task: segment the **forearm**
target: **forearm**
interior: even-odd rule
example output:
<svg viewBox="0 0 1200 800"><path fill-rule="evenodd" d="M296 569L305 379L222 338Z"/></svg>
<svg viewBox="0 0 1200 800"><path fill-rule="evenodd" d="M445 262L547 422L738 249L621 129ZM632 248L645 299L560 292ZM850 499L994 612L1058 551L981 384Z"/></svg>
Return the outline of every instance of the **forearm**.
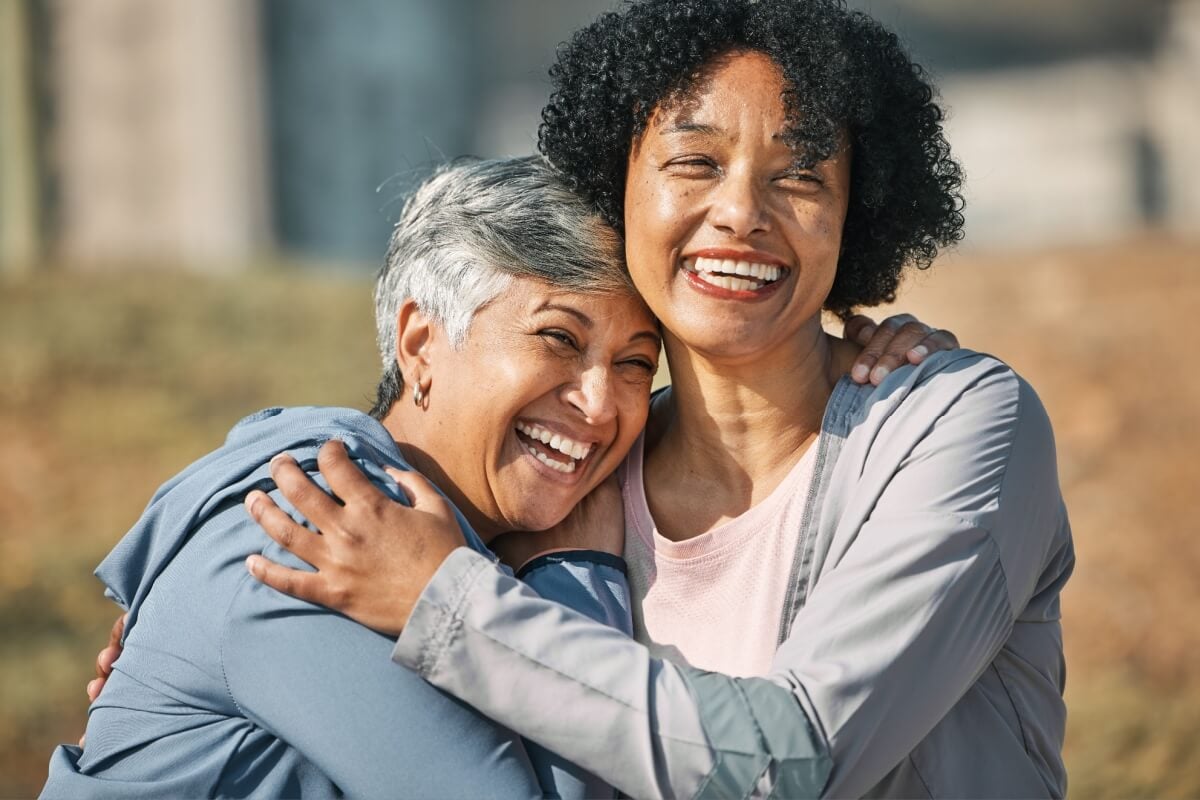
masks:
<svg viewBox="0 0 1200 800"><path fill-rule="evenodd" d="M550 604L476 555L462 548L454 552L427 587L395 649L393 659L520 734L555 751L634 797L742 796L771 788L787 796L819 795L829 769L823 743L789 690L764 679L737 680L683 668L652 658L644 647L557 604Z"/></svg>

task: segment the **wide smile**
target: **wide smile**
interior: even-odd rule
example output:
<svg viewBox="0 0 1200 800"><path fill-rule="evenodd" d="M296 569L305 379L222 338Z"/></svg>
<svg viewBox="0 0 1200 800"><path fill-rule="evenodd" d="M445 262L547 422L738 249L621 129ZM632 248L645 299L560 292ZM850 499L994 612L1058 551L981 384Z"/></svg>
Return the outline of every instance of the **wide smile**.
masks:
<svg viewBox="0 0 1200 800"><path fill-rule="evenodd" d="M683 259L682 266L689 283L706 294L735 299L759 299L774 292L791 271L787 267L743 259L706 257L690 257Z"/></svg>
<svg viewBox="0 0 1200 800"><path fill-rule="evenodd" d="M582 467L589 461L598 448L596 442L583 440L538 423L519 421L513 427L522 448L545 470L549 470L552 476L573 477L582 471Z"/></svg>

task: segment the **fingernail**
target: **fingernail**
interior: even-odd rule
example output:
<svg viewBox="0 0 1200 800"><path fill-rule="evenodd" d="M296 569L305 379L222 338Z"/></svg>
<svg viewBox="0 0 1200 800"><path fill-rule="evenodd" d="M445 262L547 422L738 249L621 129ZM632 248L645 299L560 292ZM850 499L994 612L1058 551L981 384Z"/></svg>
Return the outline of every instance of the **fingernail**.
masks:
<svg viewBox="0 0 1200 800"><path fill-rule="evenodd" d="M867 380L869 373L869 369L866 365L858 364L852 368L851 375L852 379L860 383Z"/></svg>
<svg viewBox="0 0 1200 800"><path fill-rule="evenodd" d="M257 509L261 501L258 492L252 492L246 496L245 501L246 508L252 515L256 516Z"/></svg>
<svg viewBox="0 0 1200 800"><path fill-rule="evenodd" d="M93 687L98 679L94 679L89 681L86 687L86 693L89 698L91 698L93 694Z"/></svg>
<svg viewBox="0 0 1200 800"><path fill-rule="evenodd" d="M260 570L259 557L252 555L247 557L246 562L246 566L249 572L256 578L260 576L261 568Z"/></svg>
<svg viewBox="0 0 1200 800"><path fill-rule="evenodd" d="M880 365L875 368L871 375L872 382L877 383L882 381L890 373L890 369L888 367Z"/></svg>
<svg viewBox="0 0 1200 800"><path fill-rule="evenodd" d="M876 331L876 326L870 325L861 329L857 337L858 344L867 344Z"/></svg>
<svg viewBox="0 0 1200 800"><path fill-rule="evenodd" d="M287 453L279 453L270 459L270 464L274 466L288 459L289 457Z"/></svg>
<svg viewBox="0 0 1200 800"><path fill-rule="evenodd" d="M929 349L924 345L918 345L910 350L910 354L920 359L925 358L929 353Z"/></svg>

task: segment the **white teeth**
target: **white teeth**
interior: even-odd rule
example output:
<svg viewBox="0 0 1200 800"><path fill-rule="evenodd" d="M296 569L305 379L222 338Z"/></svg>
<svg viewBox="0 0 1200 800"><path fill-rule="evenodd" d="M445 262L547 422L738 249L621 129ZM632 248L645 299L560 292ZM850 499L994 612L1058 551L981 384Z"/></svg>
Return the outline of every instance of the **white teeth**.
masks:
<svg viewBox="0 0 1200 800"><path fill-rule="evenodd" d="M569 457L572 461L566 464L551 459L540 451L526 445L527 449L540 460L558 469L562 467L570 467L559 470L566 472L573 472L576 466L575 461L583 459L590 453L592 445L575 441L563 435L543 429L539 426L519 423L516 427L519 431L535 441L539 441L553 449Z"/></svg>
<svg viewBox="0 0 1200 800"><path fill-rule="evenodd" d="M550 458L543 453L526 444L524 446L527 451L543 464L557 471L568 474L574 472L577 466L577 461L563 462L559 462Z"/></svg>
<svg viewBox="0 0 1200 800"><path fill-rule="evenodd" d="M696 275L705 282L718 287L731 290L742 291L749 291L759 289L764 285L763 281L752 279L746 279L729 276L703 272L701 272Z"/></svg>
<svg viewBox="0 0 1200 800"><path fill-rule="evenodd" d="M784 272L781 267L746 261L737 261L729 259L701 258L685 259L683 263L685 268L696 273L705 282L722 288L746 291L758 289L763 285L778 280ZM734 276L746 276L745 279Z"/></svg>

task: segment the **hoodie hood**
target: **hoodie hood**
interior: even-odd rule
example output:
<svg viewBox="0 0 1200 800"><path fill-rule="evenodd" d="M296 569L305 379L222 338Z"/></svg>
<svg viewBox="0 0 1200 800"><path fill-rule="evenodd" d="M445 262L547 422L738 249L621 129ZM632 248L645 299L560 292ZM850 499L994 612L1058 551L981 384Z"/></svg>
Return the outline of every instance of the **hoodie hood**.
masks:
<svg viewBox="0 0 1200 800"><path fill-rule="evenodd" d="M299 407L266 409L246 417L234 426L222 447L201 458L161 486L134 527L121 540L94 572L106 584L106 595L127 609L126 636L136 622L138 611L155 580L195 530L216 511L242 499L254 488L270 493L276 488L268 470L271 457L286 451L309 473L316 473L317 450L329 439L342 439L352 460L394 498L408 504L404 495L382 468L387 466L410 471L392 437L379 421L359 411L341 408ZM462 515L454 510L471 549L491 555Z"/></svg>

